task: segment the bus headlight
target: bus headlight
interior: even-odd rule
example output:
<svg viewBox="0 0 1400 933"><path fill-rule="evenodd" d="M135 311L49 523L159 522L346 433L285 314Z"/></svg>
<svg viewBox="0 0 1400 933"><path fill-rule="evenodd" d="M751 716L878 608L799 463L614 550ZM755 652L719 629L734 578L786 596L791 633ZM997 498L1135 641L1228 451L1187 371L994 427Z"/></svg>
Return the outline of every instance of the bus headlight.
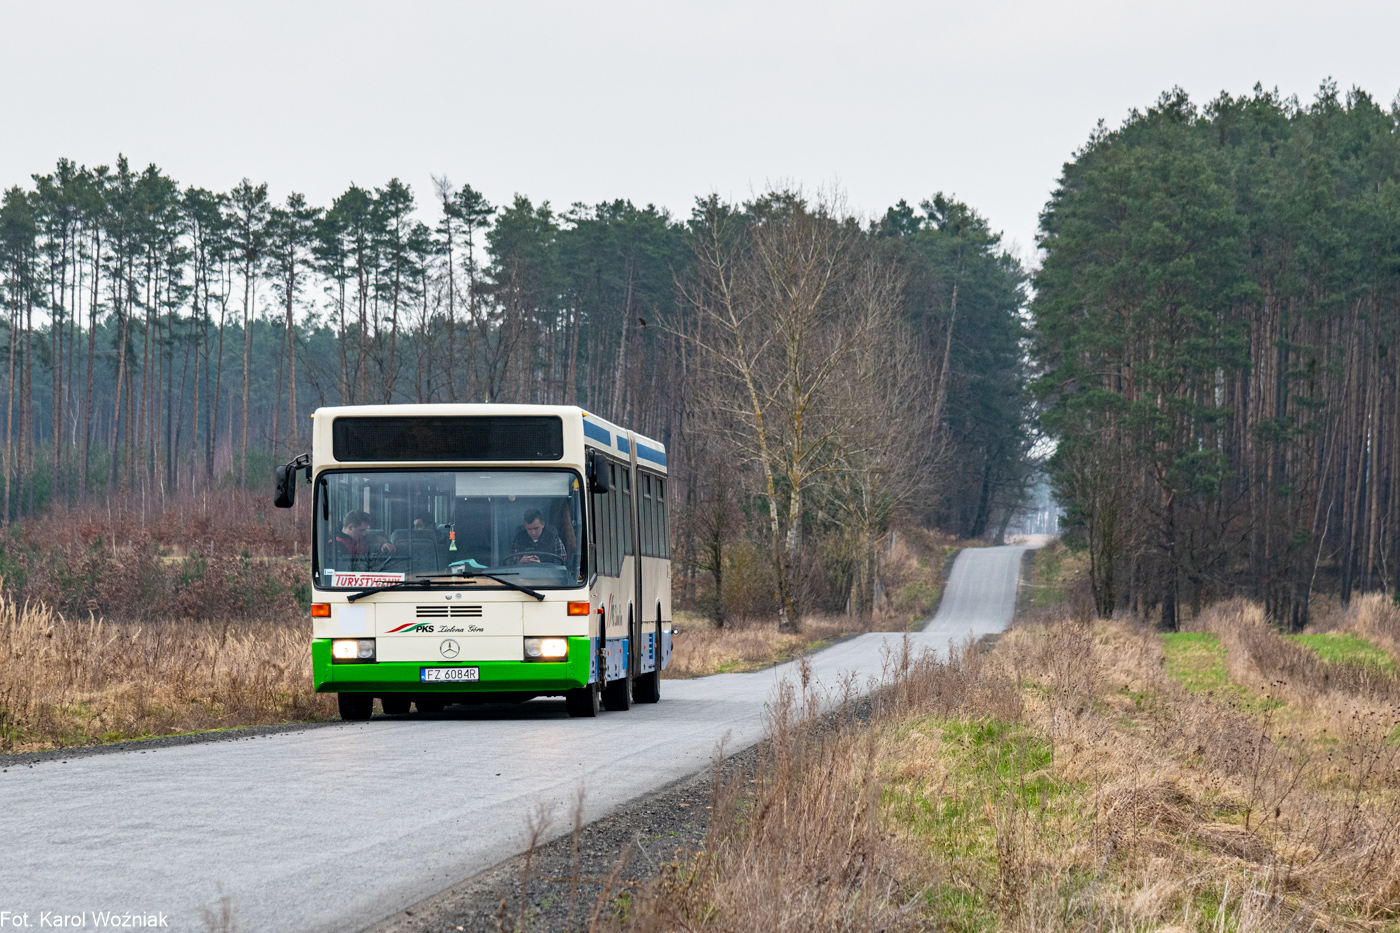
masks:
<svg viewBox="0 0 1400 933"><path fill-rule="evenodd" d="M526 660L550 660L554 661L567 659L568 643L566 638L525 638L524 643Z"/></svg>
<svg viewBox="0 0 1400 933"><path fill-rule="evenodd" d="M331 652L333 660L343 662L368 661L374 661L376 656L375 639L337 639L332 642Z"/></svg>

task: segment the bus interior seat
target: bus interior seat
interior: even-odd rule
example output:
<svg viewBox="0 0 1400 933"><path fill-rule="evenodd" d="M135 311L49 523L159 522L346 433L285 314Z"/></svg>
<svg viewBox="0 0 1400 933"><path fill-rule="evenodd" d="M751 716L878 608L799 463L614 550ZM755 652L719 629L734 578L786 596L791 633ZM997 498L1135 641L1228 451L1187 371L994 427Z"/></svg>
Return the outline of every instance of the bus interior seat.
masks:
<svg viewBox="0 0 1400 933"><path fill-rule="evenodd" d="M399 555L407 560L409 569L412 573L434 572L442 569L445 564L446 547L435 532L409 529L399 529L394 531L390 540Z"/></svg>

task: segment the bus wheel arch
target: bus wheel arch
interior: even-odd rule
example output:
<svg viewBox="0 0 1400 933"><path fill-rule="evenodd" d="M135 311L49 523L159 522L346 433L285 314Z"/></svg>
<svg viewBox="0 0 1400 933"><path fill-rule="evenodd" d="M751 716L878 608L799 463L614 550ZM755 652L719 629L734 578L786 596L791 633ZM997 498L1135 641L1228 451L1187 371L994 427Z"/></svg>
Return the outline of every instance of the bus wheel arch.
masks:
<svg viewBox="0 0 1400 933"><path fill-rule="evenodd" d="M662 608L659 599L656 604L656 634L653 643L653 669L646 673L639 675L633 685L633 699L639 703L658 703L660 698L661 646Z"/></svg>
<svg viewBox="0 0 1400 933"><path fill-rule="evenodd" d="M602 692L602 704L608 711L625 711L631 708L633 700L634 679L633 674L633 655L637 650L635 634L635 613L632 605L629 601L628 612L628 623L626 631L627 656L624 660L624 675L618 679L607 683Z"/></svg>
<svg viewBox="0 0 1400 933"><path fill-rule="evenodd" d="M338 710L343 721L368 721L372 716L374 698L371 694L339 692L337 696Z"/></svg>
<svg viewBox="0 0 1400 933"><path fill-rule="evenodd" d="M566 711L570 717L593 718L599 715L601 707L601 682L596 680L583 687L570 690L565 694Z"/></svg>

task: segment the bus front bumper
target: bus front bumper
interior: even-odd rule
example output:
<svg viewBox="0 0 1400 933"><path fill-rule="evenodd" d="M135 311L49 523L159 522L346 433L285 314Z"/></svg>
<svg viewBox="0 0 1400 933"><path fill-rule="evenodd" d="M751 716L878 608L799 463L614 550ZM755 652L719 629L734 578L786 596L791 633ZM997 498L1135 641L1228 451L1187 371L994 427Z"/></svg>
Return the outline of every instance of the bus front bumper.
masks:
<svg viewBox="0 0 1400 933"><path fill-rule="evenodd" d="M562 662L518 661L499 661L331 663L331 639L315 639L312 645L314 690L325 693L369 693L379 696L387 693L450 694L522 692L549 695L585 686L592 680L592 640L587 637L570 637L568 659ZM424 668L477 668L478 680L426 683L420 679Z"/></svg>

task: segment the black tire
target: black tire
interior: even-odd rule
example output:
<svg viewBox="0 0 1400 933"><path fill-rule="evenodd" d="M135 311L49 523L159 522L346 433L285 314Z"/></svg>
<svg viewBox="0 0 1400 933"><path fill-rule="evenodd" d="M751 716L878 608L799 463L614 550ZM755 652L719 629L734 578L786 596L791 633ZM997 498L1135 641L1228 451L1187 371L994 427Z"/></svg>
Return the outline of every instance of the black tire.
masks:
<svg viewBox="0 0 1400 933"><path fill-rule="evenodd" d="M608 683L602 693L602 701L604 708L610 711L625 711L631 708L633 693L633 679L630 668L624 677Z"/></svg>
<svg viewBox="0 0 1400 933"><path fill-rule="evenodd" d="M387 715L405 715L410 712L411 702L411 698L401 695L387 696L380 698L382 710Z"/></svg>
<svg viewBox="0 0 1400 933"><path fill-rule="evenodd" d="M598 717L600 710L600 695L599 684L596 682L585 687L571 690L565 694L566 709L570 717L589 718Z"/></svg>
<svg viewBox="0 0 1400 933"><path fill-rule="evenodd" d="M366 721L371 718L373 710L373 696L368 694L352 693L338 693L338 701L339 713L342 721Z"/></svg>
<svg viewBox="0 0 1400 933"><path fill-rule="evenodd" d="M437 698L418 698L414 701L419 714L424 714L429 713L433 714L440 713L445 709L446 703L444 700Z"/></svg>
<svg viewBox="0 0 1400 933"><path fill-rule="evenodd" d="M635 680L633 687L633 700L638 703L658 703L660 698L660 680L659 671L654 671L640 676Z"/></svg>

